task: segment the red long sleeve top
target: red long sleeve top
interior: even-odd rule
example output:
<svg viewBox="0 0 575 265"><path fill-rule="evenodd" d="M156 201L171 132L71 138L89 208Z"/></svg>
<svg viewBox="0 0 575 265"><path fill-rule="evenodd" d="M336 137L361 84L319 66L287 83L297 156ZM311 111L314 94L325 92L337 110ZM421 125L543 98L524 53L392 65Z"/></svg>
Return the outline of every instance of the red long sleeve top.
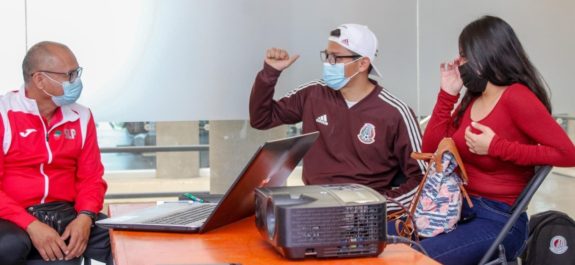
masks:
<svg viewBox="0 0 575 265"><path fill-rule="evenodd" d="M506 203L512 205L534 173L534 167L538 165L569 166L575 166L575 147L564 131L552 117L537 97L525 86L521 84L513 84L505 90L491 112L481 120L474 121L489 127L494 131L495 135L490 144L487 155L477 155L470 152L465 142L465 130L469 125L474 133L481 133L471 126L471 108L473 100L469 105L456 128L453 124L452 111L459 98L440 90L433 113L424 135L422 148L424 152L434 152L440 140L444 137L453 137L466 168L469 179L468 190L470 194Z"/></svg>

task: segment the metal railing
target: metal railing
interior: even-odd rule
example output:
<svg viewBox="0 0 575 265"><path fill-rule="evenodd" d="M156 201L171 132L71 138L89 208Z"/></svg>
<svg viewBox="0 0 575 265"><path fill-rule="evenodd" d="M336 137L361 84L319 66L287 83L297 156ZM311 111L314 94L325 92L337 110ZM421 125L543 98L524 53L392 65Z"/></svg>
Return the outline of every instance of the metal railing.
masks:
<svg viewBox="0 0 575 265"><path fill-rule="evenodd" d="M198 145L191 145L169 146L129 146L107 147L100 148L101 153L135 153L160 152L190 152L209 151L209 145L203 144ZM181 192L145 192L141 193L124 193L106 194L105 199L124 199L145 198L168 197L175 197L181 194ZM429 116L421 118L420 122L420 126L425 126L431 117Z"/></svg>
<svg viewBox="0 0 575 265"><path fill-rule="evenodd" d="M190 152L209 151L209 145L202 144L204 145L191 145L169 146L130 146L108 147L104 147L100 148L100 153L140 153L155 152L153 153L162 152ZM180 196L181 192L145 192L141 193L124 193L106 194L104 199L129 199L148 198L171 197L175 197Z"/></svg>
<svg viewBox="0 0 575 265"><path fill-rule="evenodd" d="M209 151L209 145L182 145L178 146L130 146L108 147L99 148L101 153L135 153L158 152L177 152L200 151Z"/></svg>
<svg viewBox="0 0 575 265"><path fill-rule="evenodd" d="M205 144L201 144L197 145L166 146L130 146L108 147L100 148L101 153L136 153L159 152L190 152L209 151L209 145ZM153 192L149 193L127 193L107 194L105 199L117 199L140 198L167 197L174 197L180 195L182 192ZM575 116L563 115L554 115L554 117L567 131L568 121L575 120ZM423 131L432 115L420 118L419 124L423 133Z"/></svg>

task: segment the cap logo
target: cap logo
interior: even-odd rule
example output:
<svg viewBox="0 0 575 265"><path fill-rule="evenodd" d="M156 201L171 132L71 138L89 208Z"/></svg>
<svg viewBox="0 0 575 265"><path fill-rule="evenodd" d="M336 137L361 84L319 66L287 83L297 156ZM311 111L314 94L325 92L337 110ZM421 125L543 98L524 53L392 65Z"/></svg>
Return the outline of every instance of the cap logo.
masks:
<svg viewBox="0 0 575 265"><path fill-rule="evenodd" d="M344 39L340 41L347 46L349 46L349 40L348 39Z"/></svg>

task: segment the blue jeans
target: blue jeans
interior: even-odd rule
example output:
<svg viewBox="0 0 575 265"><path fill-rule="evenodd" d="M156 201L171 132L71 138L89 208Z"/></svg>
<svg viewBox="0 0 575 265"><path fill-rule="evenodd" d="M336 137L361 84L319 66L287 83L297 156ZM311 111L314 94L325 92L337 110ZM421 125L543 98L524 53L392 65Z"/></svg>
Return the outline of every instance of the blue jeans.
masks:
<svg viewBox="0 0 575 265"><path fill-rule="evenodd" d="M443 264L447 265L451 264L464 265L476 265L487 251L511 215L510 211L511 207L504 203L491 200L484 198L471 196L474 207L470 208L464 202L462 216L475 216L467 222L458 224L455 230L448 233L444 233L431 238L421 240L421 244L428 253L430 257ZM508 260L516 258L521 252L527 237L528 229L528 221L527 214L523 213L512 228L503 242ZM394 221L388 222L388 234L396 235Z"/></svg>

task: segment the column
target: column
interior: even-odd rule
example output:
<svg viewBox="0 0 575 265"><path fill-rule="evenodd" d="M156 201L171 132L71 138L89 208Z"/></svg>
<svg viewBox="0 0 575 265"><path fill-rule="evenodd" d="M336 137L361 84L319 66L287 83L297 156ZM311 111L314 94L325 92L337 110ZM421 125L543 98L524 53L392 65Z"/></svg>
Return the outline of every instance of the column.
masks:
<svg viewBox="0 0 575 265"><path fill-rule="evenodd" d="M249 125L249 121L236 120L234 121L210 121L209 128L209 134L210 150L209 154L210 166L210 192L214 194L224 194L232 183L233 183L259 146L267 140L282 138L287 136L287 130L286 126L281 126L271 129L262 131L254 129Z"/></svg>
<svg viewBox="0 0 575 265"><path fill-rule="evenodd" d="M199 176L199 152L191 151L185 152L156 152L157 166L156 176L159 178L190 178ZM194 145L199 143L199 127L197 121L182 121L178 122L156 122L156 142L158 146Z"/></svg>

